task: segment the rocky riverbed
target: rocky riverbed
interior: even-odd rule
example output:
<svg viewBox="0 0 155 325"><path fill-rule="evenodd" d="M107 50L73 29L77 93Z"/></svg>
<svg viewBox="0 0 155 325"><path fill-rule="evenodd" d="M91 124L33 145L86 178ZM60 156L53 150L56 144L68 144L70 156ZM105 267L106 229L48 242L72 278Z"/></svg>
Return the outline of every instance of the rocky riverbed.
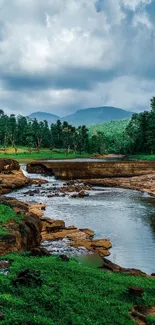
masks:
<svg viewBox="0 0 155 325"><path fill-rule="evenodd" d="M73 226L66 226L63 220L55 220L44 216L44 209L46 208L44 204L30 204L11 199L1 199L2 203L10 205L15 210L17 214L21 213L25 214L21 226L10 222L6 225L6 229L10 232L10 237L0 238L0 251L1 255L7 252L15 251L32 250L34 255L47 254L59 251L68 251L68 247L70 247L70 252L75 250L76 248L80 255L85 249L85 255L88 251L92 254L98 254L102 257L104 262L102 266L105 269L116 272L120 271L140 275L146 275L145 273L134 269L122 268L114 263L111 262L104 259L104 257L109 256L112 245L109 239L93 239L94 232L92 230L85 228L80 228ZM48 195L51 200L54 196L63 197L73 197L73 199L86 198L92 190L91 185L95 184L104 185L98 180L94 180L75 181L70 181L63 184L57 188L56 186ZM35 189L28 189L25 193L25 201L27 196L34 198L42 193L41 184L47 182L42 179L30 179L19 170L19 166L16 165L15 172L19 172L21 181L16 183L16 187L6 186L6 192L5 191L5 185L3 188L4 194L10 192L16 188L25 186L35 184ZM8 174L14 181L14 168L6 172L4 166L1 172L1 176L3 176L3 180L7 180ZM56 250L54 246L56 242L59 246L60 241L62 245ZM44 249L48 247L48 252Z"/></svg>

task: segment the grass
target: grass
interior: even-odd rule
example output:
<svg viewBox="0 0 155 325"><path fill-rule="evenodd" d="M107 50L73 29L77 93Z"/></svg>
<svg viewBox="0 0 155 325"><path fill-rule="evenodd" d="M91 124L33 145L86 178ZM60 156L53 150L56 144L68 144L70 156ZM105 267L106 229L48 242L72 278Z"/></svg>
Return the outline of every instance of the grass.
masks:
<svg viewBox="0 0 155 325"><path fill-rule="evenodd" d="M57 256L35 258L16 254L13 254L8 257L4 255L3 259L11 259L11 264L8 276L0 274L0 312L4 314L4 320L1 320L1 325L93 325L130 325L135 324L131 318L129 312L135 303L144 304L148 306L155 304L155 280L147 278L135 277L118 273L112 274L80 265L72 259L70 262L64 262ZM40 270L41 274L42 286L31 283L31 286L21 285L14 286L13 281L17 276L18 272L26 269L35 270ZM143 287L144 291L143 298L134 298L128 295L127 289L130 285ZM151 317L151 323L149 317L148 324L155 324L155 318Z"/></svg>
<svg viewBox="0 0 155 325"><path fill-rule="evenodd" d="M10 220L13 221L17 222L18 223L20 222L23 216L22 214L21 214L17 216L16 212L11 208L8 206L1 204L0 205L0 236L2 236L8 234L8 232L5 228L5 226Z"/></svg>
<svg viewBox="0 0 155 325"><path fill-rule="evenodd" d="M150 155L152 154L149 155L145 154L139 154L137 155L132 155L128 158L131 158L141 160L155 161L155 154Z"/></svg>
<svg viewBox="0 0 155 325"><path fill-rule="evenodd" d="M93 156L83 152L81 156L79 153L75 153L71 151L69 154L66 154L65 150L61 149L59 153L58 150L57 150L41 149L39 154L34 148L32 151L32 153L29 153L28 148L24 147L19 147L18 150L17 154L14 153L14 149L10 147L8 147L6 155L2 150L1 148L0 153L0 158L4 158L15 159L19 161L30 161L44 159L61 159L76 158L80 157L81 158Z"/></svg>

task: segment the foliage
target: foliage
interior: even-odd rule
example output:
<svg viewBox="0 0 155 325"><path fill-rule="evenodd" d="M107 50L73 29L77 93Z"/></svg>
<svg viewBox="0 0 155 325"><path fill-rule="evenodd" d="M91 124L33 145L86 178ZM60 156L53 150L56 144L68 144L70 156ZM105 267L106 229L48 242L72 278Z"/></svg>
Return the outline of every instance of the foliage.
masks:
<svg viewBox="0 0 155 325"><path fill-rule="evenodd" d="M17 216L16 212L13 209L6 205L0 204L0 235L3 235L8 234L7 230L4 228L5 224L11 220L16 222L19 223L23 217L23 215L21 214Z"/></svg>
<svg viewBox="0 0 155 325"><path fill-rule="evenodd" d="M106 123L95 125L90 126L89 129L89 134L91 145L91 152L97 152L101 154L104 153L120 153L121 151L127 144L128 139L124 137L124 135L126 128L130 121L130 119L122 119L124 120L115 121L111 121Z"/></svg>
<svg viewBox="0 0 155 325"><path fill-rule="evenodd" d="M153 279L129 276L118 273L112 274L80 265L72 259L67 263L62 261L59 257L55 256L38 258L23 256L17 254L13 254L9 256L4 256L3 259L9 259L11 264L8 276L4 275L0 275L0 312L4 313L5 320L1 320L1 325L60 325L114 325L130 325L134 324L130 317L129 310L137 303L142 303L149 306L155 305L155 282ZM42 286L30 286L22 285L14 286L13 282L19 272L27 269L34 270L41 270L41 274ZM144 293L143 298L134 298L128 295L127 289L130 285L143 287Z"/></svg>
<svg viewBox="0 0 155 325"><path fill-rule="evenodd" d="M14 149L15 154L18 154L18 146L26 146L31 155L34 147L40 155L41 148L47 148L52 150L54 148L66 150L66 155L69 155L73 151L75 156L78 152L81 156L85 152L92 154L94 153L99 154L106 154L110 153L131 155L132 154L142 153L149 154L155 154L155 97L152 97L150 105L152 110L141 113L132 115L131 119L126 119L118 121L113 121L97 125L91 125L88 130L85 125L74 127L67 122L66 121L62 122L59 120L55 123L48 125L47 121L43 121L39 122L35 119L31 120L22 116L17 116L13 115L8 116L0 109L0 144L3 148L5 155L7 152L7 148L10 144Z"/></svg>

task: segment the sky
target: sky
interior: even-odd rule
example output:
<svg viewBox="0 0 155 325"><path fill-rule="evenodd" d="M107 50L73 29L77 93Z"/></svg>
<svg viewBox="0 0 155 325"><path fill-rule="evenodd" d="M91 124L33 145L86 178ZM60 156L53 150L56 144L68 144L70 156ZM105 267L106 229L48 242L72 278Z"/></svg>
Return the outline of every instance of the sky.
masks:
<svg viewBox="0 0 155 325"><path fill-rule="evenodd" d="M22 0L0 0L0 108L9 114L18 114L27 115L36 111L41 111L53 113L62 116L73 113L78 109L97 106L113 106L137 112L149 109L151 96L155 96L155 0Z"/></svg>

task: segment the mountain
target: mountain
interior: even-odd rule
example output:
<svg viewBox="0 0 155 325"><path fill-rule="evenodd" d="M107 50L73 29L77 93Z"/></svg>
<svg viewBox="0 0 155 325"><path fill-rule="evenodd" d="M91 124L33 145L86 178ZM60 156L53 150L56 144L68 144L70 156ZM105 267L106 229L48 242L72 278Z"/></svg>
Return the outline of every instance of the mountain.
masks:
<svg viewBox="0 0 155 325"><path fill-rule="evenodd" d="M114 120L118 120L128 118L132 116L133 112L131 112L118 108L105 106L103 107L96 107L83 109L79 110L73 114L71 115L66 116L62 118L63 122L65 120L69 122L71 124L76 126L84 124L87 125L94 124L98 124L109 121Z"/></svg>
<svg viewBox="0 0 155 325"><path fill-rule="evenodd" d="M40 121L47 120L49 124L50 123L56 122L59 118L62 122L65 121L75 126L83 125L98 124L103 123L108 121L117 120L128 118L130 118L134 112L127 111L122 109L113 107L104 106L102 107L95 107L77 110L74 114L66 116L60 118L60 117L49 113L39 112L33 113L28 117L33 118L35 118Z"/></svg>
<svg viewBox="0 0 155 325"><path fill-rule="evenodd" d="M56 115L50 113L38 112L34 112L36 113L31 113L33 114L29 115L29 118L34 119L36 118L38 121L42 121L47 120L49 124L54 123L59 119L60 119L60 117Z"/></svg>

